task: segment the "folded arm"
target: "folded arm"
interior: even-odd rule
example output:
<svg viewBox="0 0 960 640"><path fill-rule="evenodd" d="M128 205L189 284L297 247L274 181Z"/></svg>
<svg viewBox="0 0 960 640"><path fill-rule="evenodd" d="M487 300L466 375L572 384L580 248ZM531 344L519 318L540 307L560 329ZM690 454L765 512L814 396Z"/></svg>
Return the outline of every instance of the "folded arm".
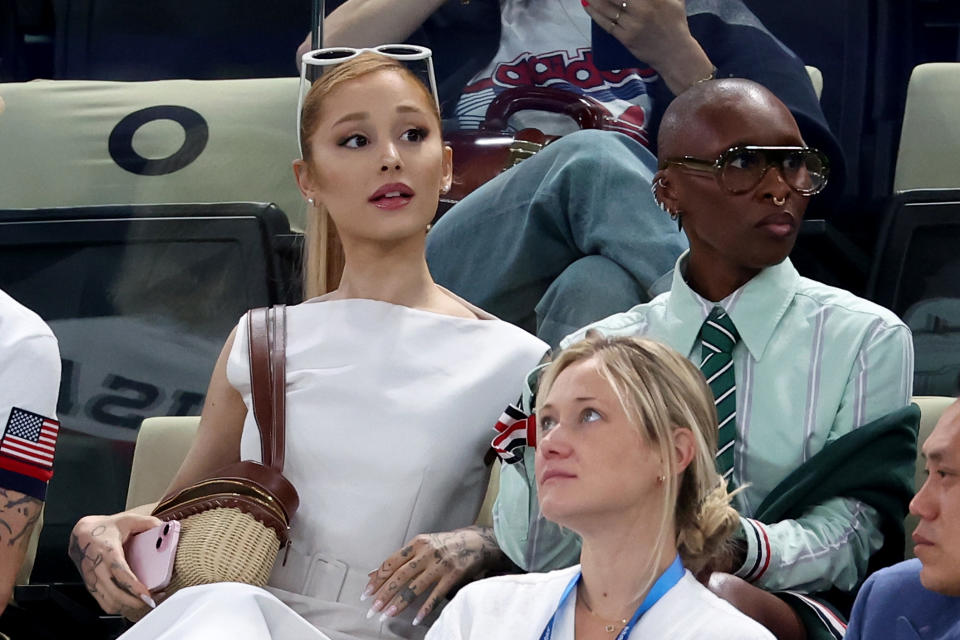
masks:
<svg viewBox="0 0 960 640"><path fill-rule="evenodd" d="M734 573L768 590L824 591L832 587L847 591L856 587L865 575L869 559L885 543L881 528L881 514L872 506L861 500L838 495L809 506L797 517L764 524L747 518L742 518L742 528L746 535L747 549L745 563ZM877 325L864 340L847 380L842 401L827 438L828 446L868 423L873 422L908 405L912 390L913 348L909 330L904 325ZM913 453L898 450L898 458L911 468L906 475L912 477ZM833 460L835 477L855 470L843 470L844 460ZM892 464L890 459L876 464Z"/></svg>

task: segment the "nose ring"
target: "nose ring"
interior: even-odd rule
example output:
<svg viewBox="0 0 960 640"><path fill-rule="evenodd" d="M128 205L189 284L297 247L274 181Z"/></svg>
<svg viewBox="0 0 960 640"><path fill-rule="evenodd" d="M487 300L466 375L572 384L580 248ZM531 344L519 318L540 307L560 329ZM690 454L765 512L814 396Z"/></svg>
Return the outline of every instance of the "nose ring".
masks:
<svg viewBox="0 0 960 640"><path fill-rule="evenodd" d="M777 206L782 206L784 205L786 201L786 197L783 197L779 198L775 196L772 199L773 203Z"/></svg>

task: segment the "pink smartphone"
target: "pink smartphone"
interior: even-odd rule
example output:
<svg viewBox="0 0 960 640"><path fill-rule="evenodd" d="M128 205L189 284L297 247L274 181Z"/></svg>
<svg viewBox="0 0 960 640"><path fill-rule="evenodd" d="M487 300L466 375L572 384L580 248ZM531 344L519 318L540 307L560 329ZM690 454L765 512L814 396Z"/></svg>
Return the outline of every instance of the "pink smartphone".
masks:
<svg viewBox="0 0 960 640"><path fill-rule="evenodd" d="M168 585L172 576L181 526L179 521L173 520L133 536L124 545L125 557L134 574L144 585L150 591L160 590Z"/></svg>

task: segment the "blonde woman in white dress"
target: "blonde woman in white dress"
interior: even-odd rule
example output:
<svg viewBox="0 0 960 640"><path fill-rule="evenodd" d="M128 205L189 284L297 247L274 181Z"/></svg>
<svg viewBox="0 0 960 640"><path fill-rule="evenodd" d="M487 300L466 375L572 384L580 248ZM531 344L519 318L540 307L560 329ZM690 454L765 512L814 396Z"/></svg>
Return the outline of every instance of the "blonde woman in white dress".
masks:
<svg viewBox="0 0 960 640"><path fill-rule="evenodd" d="M546 371L537 396L536 482L543 516L578 533L583 541L580 565L553 572L491 578L467 585L445 609L427 636L428 640L618 640L655 638L710 640L770 640L771 633L701 585L694 576L728 552L726 544L739 519L714 465L717 421L713 397L699 370L680 354L652 340L621 337L593 337L570 346Z"/></svg>
<svg viewBox="0 0 960 640"><path fill-rule="evenodd" d="M170 597L129 631L127 638L273 638L328 637L336 640L422 636L445 592L501 558L491 531L472 527L487 485L488 470L483 461L498 416L547 347L538 339L476 308L433 283L424 258L425 234L452 176L452 153L442 140L435 99L410 71L394 59L366 52L324 73L304 100L301 129L303 159L294 162L294 173L305 199L313 206L313 223L329 214L339 234L347 261L337 290L288 309L286 455L284 474L299 491L300 507L292 522L290 551L274 569L267 591L237 584L188 588ZM242 319L222 350L210 384L197 438L170 488L181 488L234 461L259 458L259 436L252 416L245 323ZM152 597L127 567L120 545L130 536L158 524L147 505L118 515L85 517L74 527L70 552L92 594L106 611L135 617L143 613ZM317 291L320 260L315 223L308 231L308 292Z"/></svg>

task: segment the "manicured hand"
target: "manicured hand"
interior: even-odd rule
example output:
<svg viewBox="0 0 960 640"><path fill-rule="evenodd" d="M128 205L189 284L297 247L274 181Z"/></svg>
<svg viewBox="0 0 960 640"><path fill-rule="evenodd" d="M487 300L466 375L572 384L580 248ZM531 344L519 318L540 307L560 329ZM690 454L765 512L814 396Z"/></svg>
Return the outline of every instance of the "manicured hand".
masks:
<svg viewBox="0 0 960 640"><path fill-rule="evenodd" d="M130 619L137 620L151 608L156 606L148 590L136 577L128 565L124 556L123 545L130 536L163 524L158 518L130 513L123 513L110 516L86 516L79 521L71 533L69 555L80 572L87 590L91 593L106 613L120 614Z"/></svg>
<svg viewBox="0 0 960 640"><path fill-rule="evenodd" d="M502 564L504 558L491 528L470 527L450 532L418 535L401 549L389 557L374 571L361 599L372 598L374 602L367 616L371 617L380 611L382 619L397 615L424 593L432 589L426 603L419 610L413 622L418 625L442 600L452 588L477 577L481 572Z"/></svg>

